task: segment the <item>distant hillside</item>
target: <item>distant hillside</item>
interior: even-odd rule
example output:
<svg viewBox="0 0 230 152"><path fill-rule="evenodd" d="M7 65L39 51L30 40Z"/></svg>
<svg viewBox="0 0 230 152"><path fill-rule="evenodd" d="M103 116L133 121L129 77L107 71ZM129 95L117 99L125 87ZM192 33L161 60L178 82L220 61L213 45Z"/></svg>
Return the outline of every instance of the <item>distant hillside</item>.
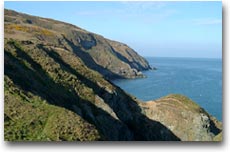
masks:
<svg viewBox="0 0 230 152"><path fill-rule="evenodd" d="M80 57L83 62L89 67L97 71L103 75L107 78L130 78L143 77L142 70L147 70L151 69L148 63L144 58L140 56L132 49L125 44L118 42L112 41L101 36L87 31L73 25L49 19L41 18L19 13L13 11L5 10L5 29L6 37L11 38L19 40L28 40L28 39L32 42L37 41L46 48L50 49L53 47L66 50L72 52L76 55Z"/></svg>
<svg viewBox="0 0 230 152"><path fill-rule="evenodd" d="M105 78L117 78L122 77L129 78L133 78L141 76L140 70L146 70L150 68L147 62L133 51L126 45L106 39L98 35L91 33L72 25L57 21L27 15L8 10L5 10L4 35L4 137L6 141L81 141L104 140L120 141L139 140L171 140L175 141L182 140L188 141L199 140L203 141L222 140L222 128L221 123L211 116L201 108L190 100L185 97L177 95L173 95L162 98L158 101L143 103L139 101L134 97L128 94Z"/></svg>

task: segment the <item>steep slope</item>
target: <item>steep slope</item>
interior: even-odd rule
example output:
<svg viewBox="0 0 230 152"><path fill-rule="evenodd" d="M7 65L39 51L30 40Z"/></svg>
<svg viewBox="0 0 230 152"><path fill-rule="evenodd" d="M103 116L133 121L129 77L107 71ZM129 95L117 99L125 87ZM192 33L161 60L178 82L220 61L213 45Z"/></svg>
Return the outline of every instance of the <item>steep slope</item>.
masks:
<svg viewBox="0 0 230 152"><path fill-rule="evenodd" d="M27 140L33 129L34 125L31 121L32 118L37 119L42 115L40 127L40 132L32 140L73 140L71 133L66 135L67 137L62 137L61 131L65 124L69 124L71 129L76 125L80 125L79 128L84 127L88 125L97 130L92 130L92 134L88 139L113 140L180 140L175 135L159 122L149 119L141 113L141 109L138 105L138 101L128 95L120 89L114 86L103 78L100 74L86 67L80 59L71 52L61 49L49 49L39 45L25 43L24 41L17 41L10 39L5 39L5 47L4 51L5 81L5 140ZM58 113L53 113L50 107L52 104L55 108L62 107L62 110L70 111L76 114L76 118L72 117L71 120L65 119L67 114L63 112L63 116L58 118L60 123L55 124L51 118L58 117ZM17 105L19 101L24 110L28 108L29 111L35 111L30 108L36 108L35 110L45 113L44 115L39 112L35 112L31 118L30 112L19 111ZM56 138L52 138L52 128L57 128L56 132ZM79 129L83 135L87 133L87 129ZM166 131L163 135L159 131L161 129ZM27 129L25 134L23 130L26 125ZM12 127L15 127L15 132L11 132ZM12 99L17 98L14 102L12 106ZM67 121L76 121L76 123L70 123ZM50 126L50 129L47 131L46 126ZM43 104L49 108L43 108ZM68 125L66 131L69 132ZM83 119L78 119L79 116ZM80 138L77 135L76 139ZM45 138L40 139L41 136ZM14 91L15 89L19 91Z"/></svg>
<svg viewBox="0 0 230 152"><path fill-rule="evenodd" d="M89 33L79 28L65 23L47 19L34 17L6 10L5 20L4 47L4 94L5 98L4 105L4 136L6 141L26 141L30 140L41 141L46 141L105 140L122 140L120 141L132 140L216 140L221 138L221 126L218 125L219 122L203 111L210 123L206 128L200 131L206 138L196 137L197 132L194 128L189 134L194 134L195 138L184 138L184 134L188 133L188 129L176 130L171 127L171 121L167 122L170 115L164 115L157 117L154 112L155 109L148 103L142 103L122 90L103 77L110 75L112 78L121 76L99 66L90 54L91 49L85 50L82 48L89 45L87 37L84 32ZM122 44L122 48L116 46L121 43L105 40L94 35L92 36L97 38L97 42L107 41L108 45L112 46L113 54L119 50L121 55L129 54L130 58L122 59L129 63L127 65L144 70L147 64L138 62L143 58L140 58L126 46ZM171 99L180 101L183 106L183 100L188 101L178 96L172 96L167 102L171 105ZM198 122L190 122L190 125L196 124L200 128L206 125L206 121ZM104 54L108 51L107 45L97 45ZM187 104L187 107L181 106L184 111L190 111L186 109L193 109L193 104ZM157 109L157 113L162 113L169 108L164 106L162 109ZM82 37L79 43L75 42L76 37ZM201 112L193 110L194 115ZM180 114L174 116L179 120ZM100 70L108 72L100 74ZM180 122L172 125L180 125ZM189 99L188 103L193 103ZM119 54L114 56L118 58ZM122 64L120 61L116 64Z"/></svg>
<svg viewBox="0 0 230 152"><path fill-rule="evenodd" d="M150 101L146 103L140 105L143 109L147 117L154 120L159 121L164 125L169 127L172 132L183 141L212 141L215 136L220 133L222 124L213 117L208 114L205 110L200 107L195 103L186 97L179 95L169 95L159 99L155 101ZM219 140L221 140L221 135L219 135Z"/></svg>
<svg viewBox="0 0 230 152"><path fill-rule="evenodd" d="M97 71L103 75L107 78L130 78L143 77L142 70L147 70L151 69L148 63L144 58L140 56L132 49L126 45L121 43L109 40L101 36L87 31L73 25L49 19L41 18L19 13L13 11L5 10L5 29L7 37L12 37L15 39L24 39L39 40L48 45L52 44L53 46L60 47L73 52L79 56L87 66ZM31 33L28 35L21 36L26 33ZM20 37L15 37L15 35L20 35Z"/></svg>
<svg viewBox="0 0 230 152"><path fill-rule="evenodd" d="M102 140L102 138L97 131L95 126L89 123L85 120L75 113L60 107L49 105L45 100L38 96L29 92L25 92L13 84L9 77L5 76L5 96L4 119L4 130L5 140L14 141L58 141L62 140L63 141L70 140L77 141L77 140L81 141Z"/></svg>

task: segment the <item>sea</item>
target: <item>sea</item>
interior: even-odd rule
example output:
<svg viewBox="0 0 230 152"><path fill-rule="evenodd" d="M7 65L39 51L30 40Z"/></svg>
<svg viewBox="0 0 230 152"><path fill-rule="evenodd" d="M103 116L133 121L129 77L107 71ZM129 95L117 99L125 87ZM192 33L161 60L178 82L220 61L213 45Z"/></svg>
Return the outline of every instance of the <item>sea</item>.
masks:
<svg viewBox="0 0 230 152"><path fill-rule="evenodd" d="M115 84L130 94L145 102L150 100L154 100L169 94L181 94L187 96L198 104L213 116L222 122L222 59L196 58L180 58L158 57L146 57L147 60L152 67L156 67L157 70L144 71L143 74L147 76L146 78L130 79L118 79L113 81L114 85Z"/></svg>

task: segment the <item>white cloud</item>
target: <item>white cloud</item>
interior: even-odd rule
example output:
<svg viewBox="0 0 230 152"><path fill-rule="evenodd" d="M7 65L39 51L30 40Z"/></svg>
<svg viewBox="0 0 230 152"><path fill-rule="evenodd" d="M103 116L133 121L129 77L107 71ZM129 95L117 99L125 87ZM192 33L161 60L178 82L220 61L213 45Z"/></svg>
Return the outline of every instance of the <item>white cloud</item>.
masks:
<svg viewBox="0 0 230 152"><path fill-rule="evenodd" d="M128 8L138 10L145 10L152 9L150 10L157 9L161 9L166 6L166 2L155 2L151 1L139 2L141 1L137 2L136 1L134 2L120 2Z"/></svg>
<svg viewBox="0 0 230 152"><path fill-rule="evenodd" d="M205 18L201 19L195 19L191 22L193 22L193 24L198 25L211 25L218 24L222 24L222 20L221 19L211 18Z"/></svg>
<svg viewBox="0 0 230 152"><path fill-rule="evenodd" d="M149 23L156 23L161 21L173 15L179 11L176 10L167 8L167 2L162 2L144 1L146 2L135 1L127 2L123 1L119 3L122 5L118 8L114 7L115 8L106 8L99 10L98 9L94 10L80 10L74 14L84 16L102 16L100 17L111 15L111 17L117 17L122 20L127 21L139 20L140 22Z"/></svg>
<svg viewBox="0 0 230 152"><path fill-rule="evenodd" d="M123 6L123 10L120 10L121 12L135 15L153 13L151 12L158 13L164 10L165 5L166 7L166 2L154 2L150 1L140 2L141 1L137 2L136 1L134 2L121 2L122 6Z"/></svg>
<svg viewBox="0 0 230 152"><path fill-rule="evenodd" d="M88 16L101 15L111 13L114 11L110 10L102 9L104 10L84 10L78 11L74 14L78 15L83 16Z"/></svg>
<svg viewBox="0 0 230 152"><path fill-rule="evenodd" d="M136 15L141 14L145 14L149 12L156 11L161 11L161 10L166 4L167 3L159 2L149 2L151 1L143 2L135 2L137 1L128 2L122 1L121 3L120 1L121 7L119 8L106 8L98 10L80 10L75 13L78 15L103 15L104 13L108 13L112 14L116 13L117 14L124 14L122 15L130 14L134 14Z"/></svg>
<svg viewBox="0 0 230 152"><path fill-rule="evenodd" d="M123 14L122 17L126 20L130 19L143 21L145 23L157 23L177 13L178 11L174 9L171 9L167 8L167 2L159 2L147 1L145 2L121 2L123 5L125 9L118 11Z"/></svg>

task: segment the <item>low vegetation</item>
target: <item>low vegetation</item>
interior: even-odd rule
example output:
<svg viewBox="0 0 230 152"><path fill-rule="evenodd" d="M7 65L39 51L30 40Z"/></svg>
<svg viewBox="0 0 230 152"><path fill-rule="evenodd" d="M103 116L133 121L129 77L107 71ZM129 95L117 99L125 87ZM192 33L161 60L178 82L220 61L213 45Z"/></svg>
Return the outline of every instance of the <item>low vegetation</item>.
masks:
<svg viewBox="0 0 230 152"><path fill-rule="evenodd" d="M22 25L18 24L6 24L4 28L4 29L6 33L14 31L14 30L19 31L25 32L32 33L36 35L52 36L54 36L54 33L49 30L35 26Z"/></svg>

